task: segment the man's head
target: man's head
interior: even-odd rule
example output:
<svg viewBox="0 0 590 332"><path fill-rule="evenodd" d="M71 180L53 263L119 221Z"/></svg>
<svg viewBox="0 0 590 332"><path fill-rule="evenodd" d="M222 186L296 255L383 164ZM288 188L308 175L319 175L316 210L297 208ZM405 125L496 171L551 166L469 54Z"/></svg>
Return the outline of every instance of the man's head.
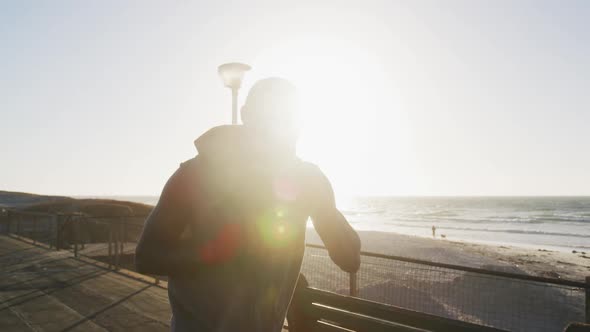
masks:
<svg viewBox="0 0 590 332"><path fill-rule="evenodd" d="M278 78L268 78L257 81L250 90L245 103L241 110L241 115L244 126L251 128L263 135L267 135L277 143L289 145L295 145L299 132L298 95L295 86L290 82L284 79Z"/></svg>

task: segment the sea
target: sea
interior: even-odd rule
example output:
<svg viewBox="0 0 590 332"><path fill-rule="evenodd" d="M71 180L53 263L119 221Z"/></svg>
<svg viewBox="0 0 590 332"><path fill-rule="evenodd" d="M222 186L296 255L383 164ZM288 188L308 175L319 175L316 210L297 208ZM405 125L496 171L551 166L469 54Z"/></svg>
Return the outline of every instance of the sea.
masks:
<svg viewBox="0 0 590 332"><path fill-rule="evenodd" d="M432 238L432 228L434 225L436 238L448 240L523 247L539 249L566 251L590 251L590 197L350 197L338 201L338 207L353 227L358 230L397 233ZM152 205L157 204L158 196L118 196L109 198L139 202Z"/></svg>

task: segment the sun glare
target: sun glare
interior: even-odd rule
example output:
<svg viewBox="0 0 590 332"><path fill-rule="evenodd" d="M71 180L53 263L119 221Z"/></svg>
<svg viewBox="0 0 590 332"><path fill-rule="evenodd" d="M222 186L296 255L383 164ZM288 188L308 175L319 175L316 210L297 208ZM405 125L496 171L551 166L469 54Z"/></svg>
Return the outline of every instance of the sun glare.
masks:
<svg viewBox="0 0 590 332"><path fill-rule="evenodd" d="M303 127L298 147L298 153L302 158L316 163L328 173L339 193L351 194L372 181L356 177L360 173L365 172L369 163L383 163L384 158L389 160L395 154L385 155L379 153L380 141L384 140L383 133L379 133L379 128L383 128L384 123L389 122L387 131L399 132L404 129L398 118L401 111L400 100L396 99L394 85L386 76L378 58L368 53L360 46L343 42L326 44L319 41L312 42L307 40L303 42L291 42L268 49L261 53L257 63L266 64L263 71L274 73L292 80L299 89ZM399 139L388 143L389 151L395 151ZM389 115L383 115L383 110L390 110Z"/></svg>

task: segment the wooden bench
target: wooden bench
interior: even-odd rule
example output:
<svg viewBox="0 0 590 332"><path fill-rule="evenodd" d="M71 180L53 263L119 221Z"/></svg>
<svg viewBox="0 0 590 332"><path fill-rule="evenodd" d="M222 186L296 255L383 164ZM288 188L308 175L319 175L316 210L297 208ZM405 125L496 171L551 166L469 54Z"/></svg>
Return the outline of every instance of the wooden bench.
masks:
<svg viewBox="0 0 590 332"><path fill-rule="evenodd" d="M309 287L304 278L300 278L287 318L290 332L304 332L319 331L334 332L338 331L377 332L474 332L497 332L502 330L414 311L397 307L333 293Z"/></svg>
<svg viewBox="0 0 590 332"><path fill-rule="evenodd" d="M572 323L568 325L564 331L565 332L590 332L590 324L578 323Z"/></svg>

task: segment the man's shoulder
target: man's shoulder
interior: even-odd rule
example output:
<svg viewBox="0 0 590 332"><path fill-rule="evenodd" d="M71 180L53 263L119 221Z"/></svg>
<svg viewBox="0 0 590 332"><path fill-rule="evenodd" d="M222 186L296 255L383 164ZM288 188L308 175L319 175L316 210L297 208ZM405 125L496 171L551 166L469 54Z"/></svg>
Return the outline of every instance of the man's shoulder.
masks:
<svg viewBox="0 0 590 332"><path fill-rule="evenodd" d="M313 163L305 161L300 161L299 167L299 171L300 179L305 187L313 194L314 191L325 188L331 186L330 182L327 177L324 173L320 168L320 167Z"/></svg>
<svg viewBox="0 0 590 332"><path fill-rule="evenodd" d="M195 177L197 175L198 155L192 158L180 163L178 169L174 172L170 178L173 182L183 182L187 180L187 178Z"/></svg>
<svg viewBox="0 0 590 332"><path fill-rule="evenodd" d="M198 155L181 163L180 164L179 169L185 169L195 167L197 164Z"/></svg>
<svg viewBox="0 0 590 332"><path fill-rule="evenodd" d="M302 198L308 203L310 208L312 209L310 213L314 214L319 208L329 206L333 200L333 191L330 181L318 165L310 162L302 161L301 160L299 170L299 182Z"/></svg>
<svg viewBox="0 0 590 332"><path fill-rule="evenodd" d="M298 167L299 173L305 177L314 177L321 176L324 174L323 173L319 167L315 164L314 163L302 160L299 160Z"/></svg>

